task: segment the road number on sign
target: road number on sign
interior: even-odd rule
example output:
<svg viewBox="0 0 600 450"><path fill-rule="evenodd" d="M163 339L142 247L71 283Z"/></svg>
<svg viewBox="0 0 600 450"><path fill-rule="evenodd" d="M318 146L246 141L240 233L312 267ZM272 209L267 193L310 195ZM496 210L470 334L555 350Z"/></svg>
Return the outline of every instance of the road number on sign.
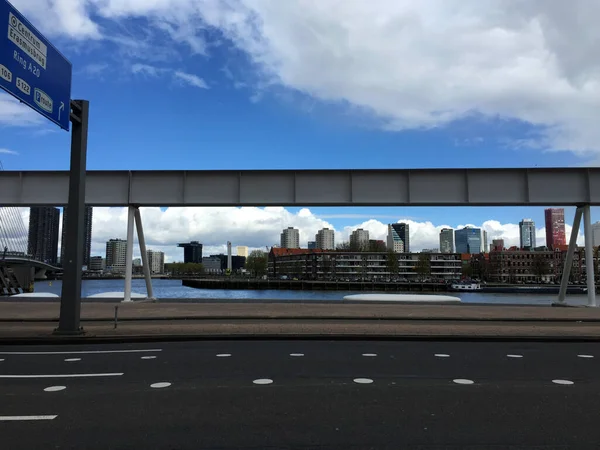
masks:
<svg viewBox="0 0 600 450"><path fill-rule="evenodd" d="M8 82L12 82L12 72L8 70L5 66L1 65L0 66L0 77Z"/></svg>
<svg viewBox="0 0 600 450"><path fill-rule="evenodd" d="M17 77L16 81L16 85L18 89L22 92L27 95L31 95L31 88L29 84L27 83L22 79L18 77Z"/></svg>

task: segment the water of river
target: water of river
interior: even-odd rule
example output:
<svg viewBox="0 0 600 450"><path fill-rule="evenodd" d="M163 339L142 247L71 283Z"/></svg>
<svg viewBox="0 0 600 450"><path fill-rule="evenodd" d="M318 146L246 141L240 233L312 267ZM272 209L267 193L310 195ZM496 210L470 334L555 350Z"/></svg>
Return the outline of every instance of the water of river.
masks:
<svg viewBox="0 0 600 450"><path fill-rule="evenodd" d="M187 299L191 302L195 299L214 299L225 300L238 299L259 300L264 299L316 301L323 300L333 301L340 300L346 295L369 292L331 291L299 291L277 290L228 290L198 289L183 287L180 280L169 280L153 279L154 296L164 301L171 299ZM548 305L556 300L556 295L522 294L496 294L471 292L473 293L455 293L449 294L459 296L464 303L514 304L535 305ZM124 292L124 280L83 280L82 290L83 297L104 292ZM35 293L44 292L60 295L62 285L62 281L43 281L35 283ZM143 279L133 279L132 284L132 292L146 294L145 283ZM566 300L571 304L586 304L588 298L584 295L572 295Z"/></svg>

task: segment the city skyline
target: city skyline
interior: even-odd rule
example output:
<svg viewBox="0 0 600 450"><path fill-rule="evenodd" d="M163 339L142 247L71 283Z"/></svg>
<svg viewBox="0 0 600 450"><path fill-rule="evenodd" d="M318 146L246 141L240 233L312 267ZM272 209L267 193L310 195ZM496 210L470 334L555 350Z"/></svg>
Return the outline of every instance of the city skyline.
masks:
<svg viewBox="0 0 600 450"><path fill-rule="evenodd" d="M348 208L340 208L343 218L324 219L318 214L319 208L299 209L294 213L284 208L141 208L148 248L164 251L166 262L183 261L183 249L178 249L175 244L197 240L205 246L204 255L225 253L227 240L231 240L234 247L241 245L248 246L250 251L257 249L264 251L268 247L279 244L281 230L289 223L299 228L301 247L306 247L308 241L312 241L318 230L327 227L335 229L335 243L349 242L350 233L360 227L370 232L370 239L386 241L388 220L367 219L371 216L368 209L362 208L360 214L347 214ZM468 225L485 229L488 233L488 245L496 238L504 238L507 247L519 246L519 222L524 218L533 218L537 225L538 246L544 246L544 208L522 208L514 223L500 222L504 214L504 209L492 208L462 208L467 219L470 212L484 211L490 220L482 222L466 221L462 223L434 222L422 219L424 208L395 208L410 214L398 214L398 222L405 222L410 224L411 251L440 248L439 233L442 228L460 229ZM126 210L122 208L94 208L92 247L91 256L104 256L106 240L117 237L126 238ZM566 236L570 236L571 222L574 212L573 208L565 208ZM443 216L447 208L427 209L435 217ZM29 208L21 208L22 218L28 224ZM140 257L137 241L133 248L135 257ZM583 232L580 228L578 244L583 245ZM372 207L372 217L378 217L378 211ZM186 224L185 228L175 227L177 223ZM239 225L235 226L228 222L228 217Z"/></svg>

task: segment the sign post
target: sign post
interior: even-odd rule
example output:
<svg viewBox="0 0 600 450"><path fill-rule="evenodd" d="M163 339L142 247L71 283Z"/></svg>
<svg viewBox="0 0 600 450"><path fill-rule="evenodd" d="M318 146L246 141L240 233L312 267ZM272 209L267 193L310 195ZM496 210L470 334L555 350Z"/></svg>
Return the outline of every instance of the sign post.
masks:
<svg viewBox="0 0 600 450"><path fill-rule="evenodd" d="M70 121L73 123L72 134L68 206L69 210L66 227L67 242L61 243L65 247L64 276L62 289L59 327L54 332L58 334L79 334L83 332L80 326L81 276L83 260L85 187L89 102L84 100L71 100L72 65L29 21L6 0L0 0L0 87L10 94L65 130L69 130Z"/></svg>
<svg viewBox="0 0 600 450"><path fill-rule="evenodd" d="M65 247L65 261L61 261L64 271L61 298L59 325L54 334L76 335L82 334L83 330L80 325L81 288L84 242L85 187L89 102L84 100L75 100L70 103L71 109L72 131L68 207L69 212L65 226L67 241L62 243Z"/></svg>

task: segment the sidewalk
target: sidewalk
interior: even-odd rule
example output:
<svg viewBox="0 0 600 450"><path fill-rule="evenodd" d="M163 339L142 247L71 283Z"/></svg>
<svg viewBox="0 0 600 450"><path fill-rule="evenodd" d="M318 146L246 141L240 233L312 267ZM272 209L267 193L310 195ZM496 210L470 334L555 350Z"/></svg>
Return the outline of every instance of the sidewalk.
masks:
<svg viewBox="0 0 600 450"><path fill-rule="evenodd" d="M251 319L332 319L336 320L353 319L421 320L490 321L600 321L600 308L569 308L542 306L473 305L467 304L426 304L354 303L322 303L311 301L304 303L289 302L269 303L258 302L248 303L221 302L207 303L165 303L144 301L127 303L93 302L83 302L81 306L81 321L93 321L114 320L115 307L118 307L118 320L164 320ZM49 322L59 320L60 302L0 302L0 322L13 321L45 321Z"/></svg>
<svg viewBox="0 0 600 450"><path fill-rule="evenodd" d="M560 308L544 306L450 305L368 304L342 303L331 304L307 303L149 303L86 303L82 303L82 325L87 333L78 341L111 340L158 340L206 338L273 338L277 337L322 338L344 337L397 338L512 339L585 339L600 340L600 308ZM31 341L70 340L74 339L53 336L52 332L57 325L59 312L59 303L30 302L26 303L0 303L0 341L5 343ZM118 307L118 326L114 327L115 307Z"/></svg>

